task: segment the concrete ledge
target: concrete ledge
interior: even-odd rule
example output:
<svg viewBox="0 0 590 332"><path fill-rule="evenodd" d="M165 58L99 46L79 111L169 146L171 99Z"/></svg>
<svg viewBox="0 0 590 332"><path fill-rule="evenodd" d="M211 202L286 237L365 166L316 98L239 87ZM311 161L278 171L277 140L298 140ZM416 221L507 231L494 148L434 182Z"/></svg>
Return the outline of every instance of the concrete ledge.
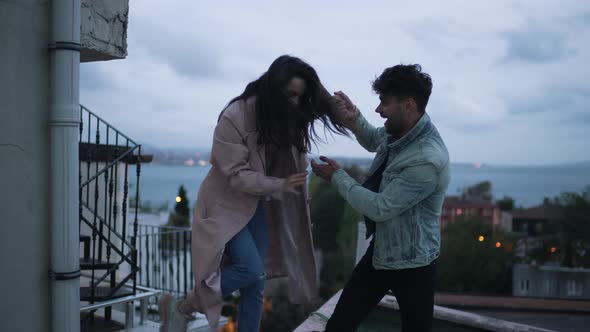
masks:
<svg viewBox="0 0 590 332"><path fill-rule="evenodd" d="M550 299L544 298L530 298L510 296L488 296L468 295L444 293L435 293L435 304L457 308L476 308L513 310L541 311L575 313L586 314L590 313L590 301L586 300Z"/></svg>
<svg viewBox="0 0 590 332"><path fill-rule="evenodd" d="M80 57L80 62L88 62L109 60L116 59L124 59L127 55L127 32L129 5L129 0L82 0L81 9L81 33L80 38L82 47Z"/></svg>
<svg viewBox="0 0 590 332"><path fill-rule="evenodd" d="M537 327L498 319L467 312L443 307L436 305L434 307L434 319L443 320L466 326L475 327L489 331L508 332L557 332L552 330ZM385 307L399 310L399 306L395 297L391 295L386 295L379 305Z"/></svg>
<svg viewBox="0 0 590 332"><path fill-rule="evenodd" d="M488 331L517 332L555 332L555 331L528 325L516 323L457 310L447 308L435 305L434 308L434 319L447 321L461 325L483 329ZM310 315L307 320L295 329L294 332L323 331L328 318L331 316L341 294L341 290L315 312ZM391 295L387 295L382 300L379 305L383 307L392 309L399 310L399 306L395 297Z"/></svg>

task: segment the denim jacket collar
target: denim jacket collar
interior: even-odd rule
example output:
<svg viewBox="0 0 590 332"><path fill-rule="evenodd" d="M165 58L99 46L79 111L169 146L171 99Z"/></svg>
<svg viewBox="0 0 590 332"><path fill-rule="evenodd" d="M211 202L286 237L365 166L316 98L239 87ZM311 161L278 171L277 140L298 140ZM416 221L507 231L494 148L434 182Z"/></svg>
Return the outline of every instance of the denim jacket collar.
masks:
<svg viewBox="0 0 590 332"><path fill-rule="evenodd" d="M405 147L430 130L432 126L429 115L424 113L414 127L407 133L402 137L396 140L393 136L389 136L387 142L387 146L391 149L395 151L402 151Z"/></svg>

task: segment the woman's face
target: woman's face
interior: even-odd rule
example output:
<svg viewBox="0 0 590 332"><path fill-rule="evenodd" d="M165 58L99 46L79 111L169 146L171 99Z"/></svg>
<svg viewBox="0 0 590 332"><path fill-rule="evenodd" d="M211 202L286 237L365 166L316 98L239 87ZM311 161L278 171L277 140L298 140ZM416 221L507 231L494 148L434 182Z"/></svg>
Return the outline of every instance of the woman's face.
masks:
<svg viewBox="0 0 590 332"><path fill-rule="evenodd" d="M301 96L305 93L307 87L306 83L304 79L298 77L294 77L287 83L286 88L286 92L289 99L295 107L299 107L300 103Z"/></svg>

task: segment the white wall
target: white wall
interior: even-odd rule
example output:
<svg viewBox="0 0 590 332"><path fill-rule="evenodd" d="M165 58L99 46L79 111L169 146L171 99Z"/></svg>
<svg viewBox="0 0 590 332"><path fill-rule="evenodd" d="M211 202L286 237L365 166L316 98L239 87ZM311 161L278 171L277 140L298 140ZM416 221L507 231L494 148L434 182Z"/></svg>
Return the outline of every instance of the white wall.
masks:
<svg viewBox="0 0 590 332"><path fill-rule="evenodd" d="M0 281L0 331L49 331L51 324L50 311L50 282L47 276L50 256L49 237L49 124L49 61L48 50L50 18L50 2L46 0L0 0L0 236L0 262L1 266Z"/></svg>

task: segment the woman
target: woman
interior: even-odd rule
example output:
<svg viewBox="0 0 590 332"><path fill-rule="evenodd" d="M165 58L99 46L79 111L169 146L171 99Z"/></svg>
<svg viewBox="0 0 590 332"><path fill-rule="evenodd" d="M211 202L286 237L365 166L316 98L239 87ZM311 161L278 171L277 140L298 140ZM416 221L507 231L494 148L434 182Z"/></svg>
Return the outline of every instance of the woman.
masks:
<svg viewBox="0 0 590 332"><path fill-rule="evenodd" d="M197 285L185 300L175 300L169 295L163 296L160 302L162 330L167 332L184 331L191 313L196 311L205 313L212 328L216 328L220 317L222 299L239 289L240 295L238 327L239 332L258 332L262 309L262 298L265 279L286 276L290 283L290 299L295 303L307 302L315 297L316 287L315 281L316 275L306 189L307 165L306 154L318 138L313 124L318 119L326 130L346 135L344 127L339 124L331 111L333 104L329 94L322 85L314 69L300 59L290 56L278 57L260 78L248 84L244 92L232 100L220 116L214 134L211 156L211 169L201 186L196 204L192 228L192 243L193 271Z"/></svg>

